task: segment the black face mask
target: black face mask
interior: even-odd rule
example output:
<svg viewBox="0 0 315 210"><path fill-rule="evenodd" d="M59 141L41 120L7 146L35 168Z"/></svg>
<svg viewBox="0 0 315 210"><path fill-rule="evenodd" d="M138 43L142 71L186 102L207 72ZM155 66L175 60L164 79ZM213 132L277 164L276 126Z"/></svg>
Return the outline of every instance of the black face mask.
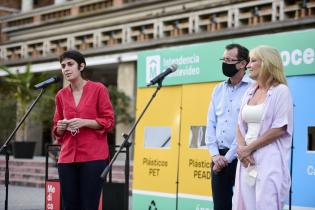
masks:
<svg viewBox="0 0 315 210"><path fill-rule="evenodd" d="M237 62L236 64L228 64L223 62L222 65L222 70L224 75L228 77L233 77L238 71L238 69L236 67Z"/></svg>

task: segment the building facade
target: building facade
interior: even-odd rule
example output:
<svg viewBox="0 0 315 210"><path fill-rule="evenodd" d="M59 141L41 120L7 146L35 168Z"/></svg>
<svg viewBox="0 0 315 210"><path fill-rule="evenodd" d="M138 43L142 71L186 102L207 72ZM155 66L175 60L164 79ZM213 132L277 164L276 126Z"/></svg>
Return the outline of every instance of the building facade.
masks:
<svg viewBox="0 0 315 210"><path fill-rule="evenodd" d="M87 1L83 0L23 0L7 1L1 0L0 5L1 24L0 51L0 62L14 70L23 71L26 63L32 63L32 71L37 72L48 71L53 73L60 74L57 56L68 49L76 49L86 55L89 75L94 80L100 81L108 85L115 85L126 93L134 102L136 97L137 53L145 50L220 40L304 29L315 27L315 0L298 1L290 0L198 0L91 0ZM117 125L116 145L122 141L120 134L128 129L131 125ZM134 112L133 105L130 112Z"/></svg>

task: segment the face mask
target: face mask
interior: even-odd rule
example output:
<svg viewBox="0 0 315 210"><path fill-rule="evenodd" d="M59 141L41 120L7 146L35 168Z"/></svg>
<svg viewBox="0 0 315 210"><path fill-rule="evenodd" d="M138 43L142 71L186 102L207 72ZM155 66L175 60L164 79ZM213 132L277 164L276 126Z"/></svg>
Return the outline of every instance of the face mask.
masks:
<svg viewBox="0 0 315 210"><path fill-rule="evenodd" d="M228 64L223 62L222 65L222 70L224 75L228 77L233 77L238 71L238 69L236 69L236 64Z"/></svg>

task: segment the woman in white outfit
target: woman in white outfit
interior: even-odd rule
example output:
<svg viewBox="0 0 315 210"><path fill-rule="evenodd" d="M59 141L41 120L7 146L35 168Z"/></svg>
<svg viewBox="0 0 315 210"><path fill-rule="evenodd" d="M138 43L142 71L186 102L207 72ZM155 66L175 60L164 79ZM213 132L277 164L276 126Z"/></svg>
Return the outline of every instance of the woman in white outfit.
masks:
<svg viewBox="0 0 315 210"><path fill-rule="evenodd" d="M253 87L248 89L244 96L240 112L237 133L237 140L238 146L237 153L239 160L237 168L235 184L235 192L233 198L233 210L282 210L290 188L289 161L292 136L293 114L293 105L291 96L284 73L283 66L279 52L274 48L267 46L260 46L250 51L250 61L248 65L250 77L257 82Z"/></svg>

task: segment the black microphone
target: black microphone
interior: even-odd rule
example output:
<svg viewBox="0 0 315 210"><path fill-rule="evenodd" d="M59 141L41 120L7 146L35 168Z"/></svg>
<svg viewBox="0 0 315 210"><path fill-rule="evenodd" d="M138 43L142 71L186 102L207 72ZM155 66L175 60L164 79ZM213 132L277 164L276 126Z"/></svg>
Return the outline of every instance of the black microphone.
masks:
<svg viewBox="0 0 315 210"><path fill-rule="evenodd" d="M60 78L55 76L55 77L50 78L42 82L35 85L34 84L34 89L39 89L44 88L49 85L55 83L59 82L60 80Z"/></svg>
<svg viewBox="0 0 315 210"><path fill-rule="evenodd" d="M164 71L152 79L148 85L147 83L147 87L148 87L162 81L167 75L172 73L176 71L177 69L177 65L175 64L173 64Z"/></svg>

